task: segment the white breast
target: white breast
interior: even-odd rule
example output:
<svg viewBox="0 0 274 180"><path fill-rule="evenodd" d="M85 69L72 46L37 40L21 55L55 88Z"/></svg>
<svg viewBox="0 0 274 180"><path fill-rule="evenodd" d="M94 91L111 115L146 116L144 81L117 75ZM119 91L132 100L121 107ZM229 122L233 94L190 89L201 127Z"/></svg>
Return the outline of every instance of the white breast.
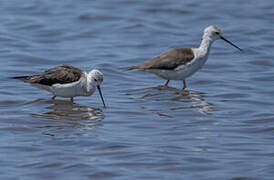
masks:
<svg viewBox="0 0 274 180"><path fill-rule="evenodd" d="M201 53L202 52L195 48L191 49L193 50L195 57L192 61L186 64L179 66L174 70L161 70L157 69L149 70L147 71L153 73L167 80L184 80L188 77L192 75L200 69L202 68L205 63L207 59L207 54Z"/></svg>
<svg viewBox="0 0 274 180"><path fill-rule="evenodd" d="M177 71L178 71L179 76L184 79L192 75L202 68L205 63L207 60L208 55L203 53L202 54L200 50L199 52L199 49L194 48L191 50L193 50L195 57L191 62L185 65L180 66L174 70ZM181 78L180 80L182 80Z"/></svg>
<svg viewBox="0 0 274 180"><path fill-rule="evenodd" d="M44 88L43 89L47 90L53 93L54 95L63 97L67 97L84 96L89 96L93 94L95 90L95 87L90 88L88 92L87 85L87 83L85 78L81 78L77 81L72 83L64 84L55 84L50 87Z"/></svg>

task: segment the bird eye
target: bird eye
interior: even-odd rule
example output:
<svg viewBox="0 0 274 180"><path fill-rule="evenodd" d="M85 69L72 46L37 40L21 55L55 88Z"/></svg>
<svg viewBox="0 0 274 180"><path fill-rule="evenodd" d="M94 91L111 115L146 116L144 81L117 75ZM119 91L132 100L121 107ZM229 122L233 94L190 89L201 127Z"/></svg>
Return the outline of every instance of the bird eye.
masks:
<svg viewBox="0 0 274 180"><path fill-rule="evenodd" d="M94 79L95 82L97 82L97 79Z"/></svg>
<svg viewBox="0 0 274 180"><path fill-rule="evenodd" d="M215 34L219 35L220 33L219 32L215 32Z"/></svg>

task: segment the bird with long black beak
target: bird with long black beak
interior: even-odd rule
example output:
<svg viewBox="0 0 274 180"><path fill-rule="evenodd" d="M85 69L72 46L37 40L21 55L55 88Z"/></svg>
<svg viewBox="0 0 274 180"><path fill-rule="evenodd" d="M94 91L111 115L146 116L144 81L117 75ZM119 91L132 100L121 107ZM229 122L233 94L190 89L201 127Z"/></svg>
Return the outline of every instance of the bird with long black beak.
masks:
<svg viewBox="0 0 274 180"><path fill-rule="evenodd" d="M201 47L195 48L179 48L173 49L145 62L142 64L126 68L126 69L131 70L140 70L145 71L156 74L158 76L166 80L167 80L164 86L168 86L170 80L183 80L183 89L187 88L186 87L186 79L202 68L208 58L209 53L212 43L216 40L221 39L238 49L241 51L243 50L222 36L221 31L218 27L214 26L210 26L205 28L200 46Z"/></svg>
<svg viewBox="0 0 274 180"><path fill-rule="evenodd" d="M52 93L53 97L50 99L54 99L58 96L63 97L70 98L71 102L73 102L73 98L77 96L90 96L94 93L97 87L100 96L104 106L106 108L100 86L103 81L103 74L99 70L95 69L87 73L75 67L68 65L62 65L47 70L41 74L37 74L28 76L22 76L10 77L13 79L18 79L23 81L29 83L34 86Z"/></svg>

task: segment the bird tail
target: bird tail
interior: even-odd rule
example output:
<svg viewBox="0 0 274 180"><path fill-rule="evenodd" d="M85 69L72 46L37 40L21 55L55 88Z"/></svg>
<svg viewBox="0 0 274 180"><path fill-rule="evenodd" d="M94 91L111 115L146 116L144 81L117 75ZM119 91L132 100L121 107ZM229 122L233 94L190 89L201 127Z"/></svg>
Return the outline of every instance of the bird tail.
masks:
<svg viewBox="0 0 274 180"><path fill-rule="evenodd" d="M9 77L10 79L14 79L21 80L25 82L27 82L29 80L30 76L16 76L14 77Z"/></svg>
<svg viewBox="0 0 274 180"><path fill-rule="evenodd" d="M125 67L119 68L122 70L133 70L138 69L138 66L131 66L129 67Z"/></svg>
<svg viewBox="0 0 274 180"><path fill-rule="evenodd" d="M8 77L11 79L15 79L24 80L28 78L30 76L15 76L13 77Z"/></svg>

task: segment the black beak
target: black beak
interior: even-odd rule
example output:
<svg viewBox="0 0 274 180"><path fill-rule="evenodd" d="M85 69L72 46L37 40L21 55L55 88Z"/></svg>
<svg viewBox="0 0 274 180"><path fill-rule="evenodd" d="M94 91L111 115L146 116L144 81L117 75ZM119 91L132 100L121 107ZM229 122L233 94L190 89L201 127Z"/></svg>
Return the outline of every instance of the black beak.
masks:
<svg viewBox="0 0 274 180"><path fill-rule="evenodd" d="M243 50L228 40L222 36L220 34L220 38L228 43L241 51L243 51Z"/></svg>
<svg viewBox="0 0 274 180"><path fill-rule="evenodd" d="M104 108L106 108L104 100L102 94L100 86L98 84L97 88L99 92L100 96L104 106Z"/></svg>

